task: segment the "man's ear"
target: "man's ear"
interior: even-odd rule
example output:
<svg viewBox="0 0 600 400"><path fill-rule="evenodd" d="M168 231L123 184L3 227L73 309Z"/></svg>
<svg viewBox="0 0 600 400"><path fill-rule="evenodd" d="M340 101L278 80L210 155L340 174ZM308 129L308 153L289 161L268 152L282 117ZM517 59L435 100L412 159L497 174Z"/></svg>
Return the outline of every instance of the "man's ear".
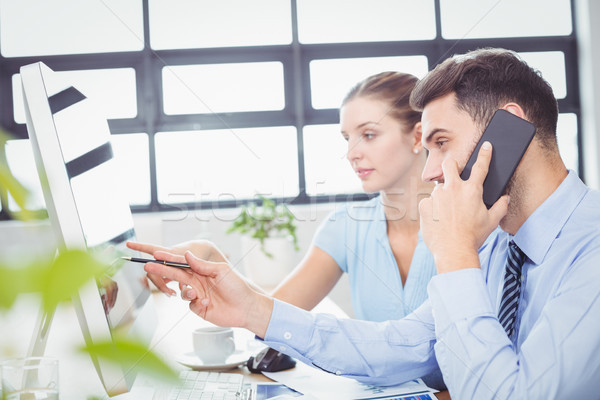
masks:
<svg viewBox="0 0 600 400"><path fill-rule="evenodd" d="M505 104L502 108L501 106L501 108L523 119L526 119L525 114L523 110L519 104L513 102Z"/></svg>

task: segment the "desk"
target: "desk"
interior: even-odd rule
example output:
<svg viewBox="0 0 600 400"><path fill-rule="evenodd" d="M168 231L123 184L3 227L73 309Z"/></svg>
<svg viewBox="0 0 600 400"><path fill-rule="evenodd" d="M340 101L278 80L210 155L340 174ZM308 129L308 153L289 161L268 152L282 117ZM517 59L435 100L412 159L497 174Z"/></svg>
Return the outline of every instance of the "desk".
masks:
<svg viewBox="0 0 600 400"><path fill-rule="evenodd" d="M85 343L74 308L71 303L58 305L48 338L45 354L59 359L60 400L84 400L91 397L106 398L106 393L89 355L76 351ZM178 297L168 297L161 293L153 293L153 298L159 323L150 346L152 350L176 371L187 368L175 362L175 356L192 350L192 329L209 324L190 311L186 303ZM26 356L39 310L40 303L38 296L22 295L10 310L0 313L0 360ZM112 398L116 400L147 400L152 398L155 391L154 382L136 382L131 392ZM249 332L242 329L236 329L236 341L245 346L249 341L254 342L254 336ZM231 370L246 375L248 380L270 381L261 374L251 374L244 368ZM156 391L155 399L162 400L160 391Z"/></svg>
<svg viewBox="0 0 600 400"><path fill-rule="evenodd" d="M61 304L57 310L48 339L46 354L59 358L60 390L60 400L82 400L91 397L105 398L106 393L89 356L75 350L84 345L84 339L73 307L69 304ZM193 329L209 324L188 310L187 303L176 297L168 297L160 293L154 293L154 298L159 324L150 347L175 370L186 369L174 361L174 355L192 350L191 333ZM11 311L12 316L0 316L2 324L0 350L5 350L0 354L3 358L24 356L31 337L39 304L35 299L25 299L19 301ZM152 382L137 382L131 392L112 398L116 400L146 400L152 398L156 400L166 399L166 390L156 390ZM329 299L325 299L315 310L341 316L345 314ZM236 329L236 341L244 347L253 342L254 335L242 329ZM245 368L239 368L231 371L245 375L247 381L271 381L261 374L252 374ZM449 399L447 394L438 394L438 399Z"/></svg>
<svg viewBox="0 0 600 400"><path fill-rule="evenodd" d="M154 294L159 323L150 348L175 370L187 369L176 362L174 356L185 352L192 351L193 347L191 332L196 328L211 325L189 310L188 302L181 300L178 296L168 297L161 293ZM257 352L265 346L255 340L252 333L244 329L235 328L235 335L236 347ZM245 368L237 368L227 371L245 375L246 381L272 381L261 374L252 374ZM155 392L153 399L158 400L167 399L168 390L159 390ZM138 385L137 381L133 391L145 384ZM121 400L121 395L117 398Z"/></svg>

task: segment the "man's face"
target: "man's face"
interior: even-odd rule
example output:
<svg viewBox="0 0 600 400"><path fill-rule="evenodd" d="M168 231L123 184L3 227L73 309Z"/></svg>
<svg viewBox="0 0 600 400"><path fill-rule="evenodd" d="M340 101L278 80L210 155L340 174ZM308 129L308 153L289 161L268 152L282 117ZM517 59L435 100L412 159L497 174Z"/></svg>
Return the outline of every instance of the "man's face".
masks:
<svg viewBox="0 0 600 400"><path fill-rule="evenodd" d="M423 131L422 140L423 147L430 150L422 176L424 181L436 181L440 183L444 182L442 167L442 162L447 159L453 159L458 163L459 171L463 169L482 134L466 111L459 110L456 106L454 92L426 104L422 114L422 127Z"/></svg>

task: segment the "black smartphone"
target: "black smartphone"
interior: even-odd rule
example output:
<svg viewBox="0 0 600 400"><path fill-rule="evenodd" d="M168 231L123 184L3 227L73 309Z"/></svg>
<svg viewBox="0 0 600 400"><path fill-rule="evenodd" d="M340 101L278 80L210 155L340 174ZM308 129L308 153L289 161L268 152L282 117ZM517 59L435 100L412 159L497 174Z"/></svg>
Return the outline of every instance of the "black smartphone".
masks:
<svg viewBox="0 0 600 400"><path fill-rule="evenodd" d="M466 164L460 176L464 180L469 178L481 146L486 140L492 144L492 156L487 176L483 184L483 200L488 209L504 194L506 187L516 168L534 136L536 128L533 124L503 109L499 109L495 113Z"/></svg>

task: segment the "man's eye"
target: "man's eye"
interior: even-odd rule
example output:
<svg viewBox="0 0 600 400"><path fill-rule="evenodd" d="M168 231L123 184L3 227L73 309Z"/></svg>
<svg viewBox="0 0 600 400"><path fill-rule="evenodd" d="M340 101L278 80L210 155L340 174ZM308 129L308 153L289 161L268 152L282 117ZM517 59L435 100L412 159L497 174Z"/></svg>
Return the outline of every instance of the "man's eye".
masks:
<svg viewBox="0 0 600 400"><path fill-rule="evenodd" d="M364 139L370 140L374 138L375 138L375 134L370 132L367 132L362 135L366 138Z"/></svg>

